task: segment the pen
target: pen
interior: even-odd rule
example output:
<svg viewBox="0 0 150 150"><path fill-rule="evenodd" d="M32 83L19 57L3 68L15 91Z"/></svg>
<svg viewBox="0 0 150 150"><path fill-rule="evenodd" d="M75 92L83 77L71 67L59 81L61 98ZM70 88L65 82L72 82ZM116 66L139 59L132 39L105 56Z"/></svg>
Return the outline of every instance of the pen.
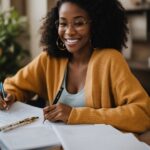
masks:
<svg viewBox="0 0 150 150"><path fill-rule="evenodd" d="M3 84L4 83L0 82L0 91L1 89L3 100L6 96L4 89Z"/></svg>
<svg viewBox="0 0 150 150"><path fill-rule="evenodd" d="M61 95L64 88L62 87L61 87L55 98L53 102L53 104L56 104L58 101Z"/></svg>
<svg viewBox="0 0 150 150"><path fill-rule="evenodd" d="M19 127L24 125L29 124L33 122L37 119L40 118L36 116L34 117L26 118L24 119L11 124L9 124L0 128L0 132L1 131L5 132Z"/></svg>
<svg viewBox="0 0 150 150"><path fill-rule="evenodd" d="M58 101L61 95L64 88L62 87L61 87L56 96L53 102L53 104L56 104ZM44 123L46 119L44 117L43 123Z"/></svg>
<svg viewBox="0 0 150 150"><path fill-rule="evenodd" d="M6 96L4 89L3 84L4 83L0 82L0 91L2 95L2 99L4 100L0 101L3 103L3 107L8 107L7 106L7 104L4 99ZM7 109L8 108L6 108L6 109Z"/></svg>

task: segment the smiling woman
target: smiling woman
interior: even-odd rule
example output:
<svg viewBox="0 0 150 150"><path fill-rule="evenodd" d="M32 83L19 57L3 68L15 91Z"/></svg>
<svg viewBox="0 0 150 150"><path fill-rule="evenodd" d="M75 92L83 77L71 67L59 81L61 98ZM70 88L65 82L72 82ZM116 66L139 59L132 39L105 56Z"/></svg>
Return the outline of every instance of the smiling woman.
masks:
<svg viewBox="0 0 150 150"><path fill-rule="evenodd" d="M43 21L43 24L41 28L41 45L44 51L28 65L17 73L14 77L6 79L4 85L6 92L13 96L14 100L20 100L24 101L35 93L49 101L50 105L43 108L44 118L50 121L62 121L68 124L108 124L124 131L136 133L141 133L150 129L150 99L138 81L131 72L124 58L120 52L125 45L127 37L126 35L128 31L126 18L124 9L117 0L58 0L56 6L47 15ZM54 99L59 99L58 103L54 105ZM63 90L61 94L57 94L62 88ZM7 101L11 101L10 97L6 97Z"/></svg>
<svg viewBox="0 0 150 150"><path fill-rule="evenodd" d="M59 11L59 18L58 33L60 38L65 45L67 50L71 53L82 55L82 53L86 56L85 52L86 53L89 53L89 48L91 47L90 38L90 23L88 15L85 11L76 5L71 3L66 3L62 5ZM82 52L81 50L82 48Z"/></svg>

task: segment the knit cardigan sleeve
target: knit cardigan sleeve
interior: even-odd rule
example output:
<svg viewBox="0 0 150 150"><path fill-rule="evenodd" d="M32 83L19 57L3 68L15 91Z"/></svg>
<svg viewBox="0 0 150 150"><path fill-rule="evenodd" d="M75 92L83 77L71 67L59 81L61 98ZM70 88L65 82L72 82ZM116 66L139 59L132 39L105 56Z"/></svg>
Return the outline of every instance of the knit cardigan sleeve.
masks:
<svg viewBox="0 0 150 150"><path fill-rule="evenodd" d="M121 130L126 131L138 133L145 131L150 129L150 99L140 84L137 80L132 74L126 62L120 53L116 52L111 53L113 54L108 55L107 60L109 59L109 65L109 69L111 81L112 92L116 106L112 108L99 108L97 109L89 107L77 108L73 108L70 115L68 120L68 124L84 124L82 123L91 124L108 124L113 126ZM98 97L96 101L99 101Z"/></svg>
<svg viewBox="0 0 150 150"><path fill-rule="evenodd" d="M4 87L6 92L10 93L14 96L16 100L22 101L26 101L30 99L35 93L44 98L47 98L44 96L48 94L44 93L46 92L46 88L45 69L44 70L46 63L46 54L47 53L43 52L38 56L26 66L18 71L15 76L6 78L4 82Z"/></svg>

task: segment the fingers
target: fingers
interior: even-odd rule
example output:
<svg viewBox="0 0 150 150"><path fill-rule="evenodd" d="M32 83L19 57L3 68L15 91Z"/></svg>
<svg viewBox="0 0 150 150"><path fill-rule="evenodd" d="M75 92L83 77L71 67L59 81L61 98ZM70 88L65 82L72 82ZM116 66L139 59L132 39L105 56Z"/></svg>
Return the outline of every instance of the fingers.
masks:
<svg viewBox="0 0 150 150"><path fill-rule="evenodd" d="M2 99L2 97L0 97L0 109L2 110L6 109L4 110L8 110L13 103L14 102L13 97L11 94L7 94L6 98Z"/></svg>
<svg viewBox="0 0 150 150"><path fill-rule="evenodd" d="M61 103L58 103L60 104L45 107L43 110L44 115L44 119L46 119L50 121L60 121L67 122L68 119L71 111L72 109L73 108L69 106Z"/></svg>
<svg viewBox="0 0 150 150"><path fill-rule="evenodd" d="M6 97L3 99L6 101L10 101L12 98L12 96L9 92Z"/></svg>
<svg viewBox="0 0 150 150"><path fill-rule="evenodd" d="M56 105L51 105L53 106L47 106L44 108L43 109L43 113L45 114L55 109L56 107Z"/></svg>
<svg viewBox="0 0 150 150"><path fill-rule="evenodd" d="M1 95L0 98L0 109L3 110L7 107L7 103L3 100L5 99L2 99Z"/></svg>
<svg viewBox="0 0 150 150"><path fill-rule="evenodd" d="M60 113L56 111L52 112L51 112L47 114L45 114L45 119L46 119L53 122L57 121L61 118L59 118L56 116Z"/></svg>
<svg viewBox="0 0 150 150"><path fill-rule="evenodd" d="M48 120L48 116L49 112L55 109L55 105L51 105L53 106L48 106L44 108L43 109L44 121L47 120Z"/></svg>

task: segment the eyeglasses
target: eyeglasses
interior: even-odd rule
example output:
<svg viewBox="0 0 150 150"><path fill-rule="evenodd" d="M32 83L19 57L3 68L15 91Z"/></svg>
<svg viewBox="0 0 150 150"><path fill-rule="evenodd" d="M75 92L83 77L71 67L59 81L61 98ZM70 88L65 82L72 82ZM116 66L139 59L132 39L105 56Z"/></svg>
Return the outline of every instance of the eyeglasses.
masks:
<svg viewBox="0 0 150 150"><path fill-rule="evenodd" d="M55 22L56 28L57 28L62 31L66 31L69 25L70 24L75 30L79 31L84 30L86 25L92 21L88 20L87 20L83 18L76 18L78 19L74 19L72 22L68 23L66 22L68 21L62 20L58 20Z"/></svg>

